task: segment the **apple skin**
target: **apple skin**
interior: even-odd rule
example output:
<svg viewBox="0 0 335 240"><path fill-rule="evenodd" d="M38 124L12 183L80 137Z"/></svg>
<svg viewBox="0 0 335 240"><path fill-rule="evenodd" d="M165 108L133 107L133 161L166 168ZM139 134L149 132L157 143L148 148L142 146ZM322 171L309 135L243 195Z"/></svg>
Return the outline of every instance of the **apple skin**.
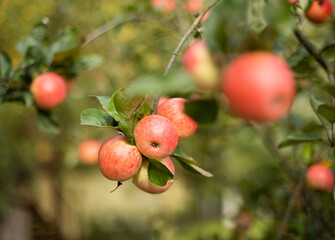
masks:
<svg viewBox="0 0 335 240"><path fill-rule="evenodd" d="M134 134L136 145L140 152L145 156L149 158L159 159L163 159L172 154L176 147L178 143L178 135L176 129L170 120L162 116L156 115L149 115L140 120L137 124L134 130Z"/></svg>
<svg viewBox="0 0 335 240"><path fill-rule="evenodd" d="M297 3L299 0L289 0L289 3L293 5Z"/></svg>
<svg viewBox="0 0 335 240"><path fill-rule="evenodd" d="M136 147L128 143L123 135L117 135L119 136L114 136L106 140L101 146L99 151L98 158L99 167L103 175L108 179L118 181L125 181L133 177L137 172L140 167L142 160L141 154Z"/></svg>
<svg viewBox="0 0 335 240"><path fill-rule="evenodd" d="M88 139L90 140L86 140L81 143L78 148L78 154L79 158L83 163L88 164L93 164L97 162L98 160L98 156L101 145L102 144L98 141L94 139Z"/></svg>
<svg viewBox="0 0 335 240"><path fill-rule="evenodd" d="M195 14L201 12L204 8L204 1L202 0L185 0L183 4L183 6L186 11L192 13L190 14Z"/></svg>
<svg viewBox="0 0 335 240"><path fill-rule="evenodd" d="M186 139L193 135L196 130L198 125L196 121L191 118L191 117L184 113L185 104L187 100L183 98L172 98L166 101L157 108L157 114L162 116L165 117L170 120L175 127L177 131L178 135L178 140L181 141Z"/></svg>
<svg viewBox="0 0 335 240"><path fill-rule="evenodd" d="M174 0L153 0L151 1L153 6L157 9L159 9L163 11L164 12L168 13L173 11L176 7L176 1Z"/></svg>
<svg viewBox="0 0 335 240"><path fill-rule="evenodd" d="M275 54L268 52L250 52L242 55L235 59L227 66L222 75L221 82L221 92L228 101L228 105L231 112L244 119L259 122L277 121L287 114L294 100L295 92L295 79L292 71L285 61Z"/></svg>
<svg viewBox="0 0 335 240"><path fill-rule="evenodd" d="M332 171L328 168L327 167L320 164L317 164L312 166L307 170L306 175L306 181L308 186L312 189L325 192L330 192L333 190L334 178Z"/></svg>
<svg viewBox="0 0 335 240"><path fill-rule="evenodd" d="M322 23L327 22L332 13L333 7L330 1L328 0L316 0L312 2L311 6L307 10L305 13L305 15L311 22L316 23Z"/></svg>
<svg viewBox="0 0 335 240"><path fill-rule="evenodd" d="M193 78L197 86L200 90L209 91L217 89L220 77L220 73L213 60L208 49L207 44L202 40L198 39L191 43L188 47L183 53L182 58L182 64L184 68Z"/></svg>
<svg viewBox="0 0 335 240"><path fill-rule="evenodd" d="M133 178L133 183L140 189L148 193L155 194L159 194L164 192L168 190L171 186L174 180L169 180L165 186L159 186L151 182L150 181L148 177L148 171L149 161L145 159L142 163L141 167L137 173ZM172 160L168 157L160 161L174 174L175 173L175 169Z"/></svg>
<svg viewBox="0 0 335 240"><path fill-rule="evenodd" d="M67 95L66 85L64 79L60 76L51 72L47 72L40 75L34 79L30 87L32 93L36 104L39 108L43 110L50 111L64 101Z"/></svg>

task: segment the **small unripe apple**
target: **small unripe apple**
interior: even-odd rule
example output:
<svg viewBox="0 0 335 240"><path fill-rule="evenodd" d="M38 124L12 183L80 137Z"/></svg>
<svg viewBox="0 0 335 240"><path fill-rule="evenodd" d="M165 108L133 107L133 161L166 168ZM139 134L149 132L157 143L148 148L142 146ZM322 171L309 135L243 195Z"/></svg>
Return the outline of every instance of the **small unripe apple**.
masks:
<svg viewBox="0 0 335 240"><path fill-rule="evenodd" d="M171 186L173 182L173 180L169 180L165 186L159 186L151 182L150 181L148 177L148 170L149 162L150 161L147 160L143 161L141 166L138 172L137 173L133 178L133 183L140 189L146 192L154 194L159 194L164 192L168 190ZM175 173L175 169L172 160L168 157L160 161L171 171L172 175L173 174Z"/></svg>
<svg viewBox="0 0 335 240"><path fill-rule="evenodd" d="M295 79L292 71L285 61L276 54L268 52L250 52L240 56L231 62L224 70L221 81L221 91L228 101L228 106L231 112L240 117L249 120L260 122L275 121L280 119L287 114L294 100L295 92Z"/></svg>
<svg viewBox="0 0 335 240"><path fill-rule="evenodd" d="M331 192L333 190L334 178L332 171L328 168L327 167L320 164L316 164L316 165L311 166L306 173L306 180L307 184L310 188L315 190L327 192Z"/></svg>
<svg viewBox="0 0 335 240"><path fill-rule="evenodd" d="M177 131L178 135L178 140L181 141L193 135L196 130L198 125L196 121L191 118L191 117L184 113L185 105L187 101L186 99L182 98L172 98L166 101L157 108L157 114L165 117L170 120L175 127Z"/></svg>
<svg viewBox="0 0 335 240"><path fill-rule="evenodd" d="M94 139L91 139L83 141L80 145L79 144L78 151L79 159L84 163L89 164L93 164L97 162L98 160L98 156L99 150L101 145L100 142Z"/></svg>
<svg viewBox="0 0 335 240"><path fill-rule="evenodd" d="M194 79L195 83L199 89L207 91L208 90L213 90L217 88L220 76L219 71L214 62L210 54L207 44L202 40L198 39L188 46L188 48L183 52L182 59L182 64L184 68Z"/></svg>
<svg viewBox="0 0 335 240"><path fill-rule="evenodd" d="M120 181L125 181L133 177L137 172L140 167L142 160L141 154L136 147L128 143L123 135L117 135L119 136L114 136L108 139L102 144L98 155L98 159L99 167L103 175L107 178L111 180Z"/></svg>
<svg viewBox="0 0 335 240"><path fill-rule="evenodd" d="M134 134L136 145L140 152L145 156L149 158L159 159L163 159L172 154L176 147L178 143L178 137L176 129L170 120L162 116L156 115L149 115L140 120L135 127Z"/></svg>
<svg viewBox="0 0 335 240"><path fill-rule="evenodd" d="M171 12L175 9L176 5L176 1L174 0L152 0L152 4L155 8L163 11L169 13L167 12Z"/></svg>
<svg viewBox="0 0 335 240"><path fill-rule="evenodd" d="M192 14L195 14L201 12L204 8L204 1L202 0L185 0L183 4L184 9Z"/></svg>
<svg viewBox="0 0 335 240"><path fill-rule="evenodd" d="M332 6L331 2L328 0L314 0L311 4L309 8L309 9L306 10L305 15L311 22L316 23L321 23L326 22L329 18L331 16L333 7Z"/></svg>
<svg viewBox="0 0 335 240"><path fill-rule="evenodd" d="M40 75L34 79L30 87L32 93L36 104L40 109L44 110L49 111L53 109L65 100L67 94L66 85L64 79L60 76L54 73L47 72Z"/></svg>

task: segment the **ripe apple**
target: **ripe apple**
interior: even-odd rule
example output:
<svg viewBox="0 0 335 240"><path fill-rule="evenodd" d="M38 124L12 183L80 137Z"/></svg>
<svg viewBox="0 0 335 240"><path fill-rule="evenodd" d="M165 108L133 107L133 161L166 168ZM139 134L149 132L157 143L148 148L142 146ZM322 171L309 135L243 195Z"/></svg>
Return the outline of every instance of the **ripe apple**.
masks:
<svg viewBox="0 0 335 240"><path fill-rule="evenodd" d="M230 63L226 68L223 73L221 81L221 91L228 101L228 105L231 111L238 116L247 120L251 120L259 122L273 121L278 120L287 114L293 102L295 94L295 79L292 71L285 61L275 54L267 52L250 52L242 55Z"/></svg>
<svg viewBox="0 0 335 240"><path fill-rule="evenodd" d="M184 9L192 14L195 14L201 12L204 8L204 1L202 0L185 0L183 4Z"/></svg>
<svg viewBox="0 0 335 240"><path fill-rule="evenodd" d="M289 3L293 5L294 4L295 4L300 0L289 0Z"/></svg>
<svg viewBox="0 0 335 240"><path fill-rule="evenodd" d="M79 159L84 163L89 164L93 164L97 162L98 160L98 156L99 150L101 145L100 142L94 139L91 139L83 141L80 145L79 144L78 151Z"/></svg>
<svg viewBox="0 0 335 240"><path fill-rule="evenodd" d="M220 78L219 71L214 62L210 54L207 44L202 40L198 39L188 46L188 48L183 52L182 59L182 64L184 68L194 79L195 83L199 89L203 90L208 91L216 89Z"/></svg>
<svg viewBox="0 0 335 240"><path fill-rule="evenodd" d="M60 76L54 73L47 72L40 75L34 79L30 87L32 93L36 104L39 108L43 110L50 111L65 100L67 94L66 89L66 85L64 79Z"/></svg>
<svg viewBox="0 0 335 240"><path fill-rule="evenodd" d="M111 180L120 181L125 181L133 177L137 172L140 167L142 160L141 154L135 146L128 144L128 143L123 135L117 135L119 136L114 136L106 140L101 146L99 151L98 158L99 167L103 175L107 178Z"/></svg>
<svg viewBox="0 0 335 240"><path fill-rule="evenodd" d="M327 192L331 192L333 190L334 178L332 171L328 168L327 167L320 164L317 164L312 166L307 170L306 175L306 181L308 186L313 189L316 190Z"/></svg>
<svg viewBox="0 0 335 240"><path fill-rule="evenodd" d="M149 162L150 161L147 160L143 161L141 166L139 170L135 176L133 178L133 183L140 189L144 191L149 193L156 194L162 193L168 190L171 186L173 182L173 180L169 180L165 186L159 186L151 182L150 181L148 177L148 170ZM168 157L164 158L161 162L174 174L175 173L175 169L172 160Z"/></svg>
<svg viewBox="0 0 335 240"><path fill-rule="evenodd" d="M332 9L333 9L331 2L328 0L314 0L311 4L309 8L309 9L306 10L305 15L311 22L316 23L322 23L327 21L332 13Z"/></svg>
<svg viewBox="0 0 335 240"><path fill-rule="evenodd" d="M172 12L175 9L176 5L176 1L174 0L152 0L152 5L156 8L168 13L168 12Z"/></svg>
<svg viewBox="0 0 335 240"><path fill-rule="evenodd" d="M185 104L187 100L183 98L172 98L166 101L157 108L157 114L167 118L168 119L172 122L176 129L178 134L178 140L181 141L193 135L196 130L198 125L196 121L194 121L191 117L184 113Z"/></svg>
<svg viewBox="0 0 335 240"><path fill-rule="evenodd" d="M160 159L166 158L168 156L173 153L178 143L178 137L176 129L172 123L167 118L157 115L149 115L140 120L135 127L134 134L136 145L140 152L145 156L149 158Z"/></svg>

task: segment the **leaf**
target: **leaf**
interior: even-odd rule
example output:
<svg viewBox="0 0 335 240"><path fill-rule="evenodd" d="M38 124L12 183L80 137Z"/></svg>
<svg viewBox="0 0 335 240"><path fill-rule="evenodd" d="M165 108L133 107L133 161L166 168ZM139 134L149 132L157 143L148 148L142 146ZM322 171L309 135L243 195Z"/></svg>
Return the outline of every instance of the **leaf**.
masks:
<svg viewBox="0 0 335 240"><path fill-rule="evenodd" d="M98 96L90 95L89 97L96 101L98 101L99 104L103 107L109 108L110 103L111 99L111 97L109 96Z"/></svg>
<svg viewBox="0 0 335 240"><path fill-rule="evenodd" d="M148 173L148 177L150 181L151 182L159 186L165 186L169 180L175 179L174 175L172 173L164 164L157 160L153 159L147 159L149 160Z"/></svg>
<svg viewBox="0 0 335 240"><path fill-rule="evenodd" d="M51 134L55 134L59 133L59 125L58 121L55 116L51 113L46 112L38 111L37 116L37 124L41 130L47 133Z"/></svg>
<svg viewBox="0 0 335 240"><path fill-rule="evenodd" d="M129 125L128 124L125 118L120 114L118 112L116 108L115 103L114 101L116 96L118 95L121 90L119 90L115 92L111 98L110 102L109 107L103 106L103 109L117 121L119 126L121 130L124 134L128 143L132 145L135 145L134 136Z"/></svg>
<svg viewBox="0 0 335 240"><path fill-rule="evenodd" d="M69 72L76 74L84 70L92 70L101 66L103 62L103 58L100 56L92 54L93 55L88 55L80 57L74 60L73 64L72 65L69 69Z"/></svg>
<svg viewBox="0 0 335 240"><path fill-rule="evenodd" d="M283 141L277 146L280 148L296 145L302 143L310 142L321 141L322 139L313 135L298 131L291 134Z"/></svg>
<svg viewBox="0 0 335 240"><path fill-rule="evenodd" d="M325 92L328 92L331 96L335 97L335 87L334 85L326 84L325 84L321 87L325 88L323 89L327 91Z"/></svg>
<svg viewBox="0 0 335 240"><path fill-rule="evenodd" d="M317 111L318 114L326 119L331 123L335 123L335 104L327 103L326 104L322 104L318 106Z"/></svg>
<svg viewBox="0 0 335 240"><path fill-rule="evenodd" d="M186 155L181 149L179 145L178 145L175 150L171 155L173 157L180 160L180 161L184 161L184 162L198 166L200 166L199 163L196 162L193 158Z"/></svg>
<svg viewBox="0 0 335 240"><path fill-rule="evenodd" d="M330 160L335 161L335 152L334 148L330 148L328 152L328 156Z"/></svg>
<svg viewBox="0 0 335 240"><path fill-rule="evenodd" d="M31 92L24 92L23 94L23 98L25 106L28 108L33 106L34 102L33 96Z"/></svg>
<svg viewBox="0 0 335 240"><path fill-rule="evenodd" d="M207 100L194 100L190 101L185 104L185 113L195 120L197 122L204 125L207 124L211 124L215 122L217 118L219 109L219 105L216 99L209 99Z"/></svg>
<svg viewBox="0 0 335 240"><path fill-rule="evenodd" d="M330 137L332 134L332 125L327 119L322 116L317 112L319 107L320 106L324 104L325 104L325 102L317 99L313 96L315 95L311 95L310 98L310 102L314 112L315 112L323 126L324 126L329 141L331 140Z"/></svg>
<svg viewBox="0 0 335 240"><path fill-rule="evenodd" d="M179 146L177 146L177 147L171 156L175 158L181 165L184 169L190 171L190 172L202 175L206 177L212 177L213 175L213 174L201 168L200 167L199 163L196 162L193 158L188 156L181 150Z"/></svg>
<svg viewBox="0 0 335 240"><path fill-rule="evenodd" d="M0 80L9 79L10 77L12 65L9 55L4 51L2 50L0 50Z"/></svg>
<svg viewBox="0 0 335 240"><path fill-rule="evenodd" d="M47 27L48 27L48 24L42 21L33 26L32 33L33 38L37 41L41 43L45 40Z"/></svg>
<svg viewBox="0 0 335 240"><path fill-rule="evenodd" d="M101 127L110 128L114 129L119 130L118 123L107 113L103 110L99 109L87 109L83 111L81 115L81 125L85 125L97 127Z"/></svg>
<svg viewBox="0 0 335 240"><path fill-rule="evenodd" d="M314 146L315 145L311 143L307 143L309 144L306 144L302 151L301 155L303 160L304 160L305 164L309 165L312 162L315 151Z"/></svg>
<svg viewBox="0 0 335 240"><path fill-rule="evenodd" d="M144 96L135 96L128 92L127 88L123 88L125 89L120 90L118 94L115 96L114 101L117 112L124 118L127 120L129 119L136 109L140 107L140 105L144 99Z"/></svg>

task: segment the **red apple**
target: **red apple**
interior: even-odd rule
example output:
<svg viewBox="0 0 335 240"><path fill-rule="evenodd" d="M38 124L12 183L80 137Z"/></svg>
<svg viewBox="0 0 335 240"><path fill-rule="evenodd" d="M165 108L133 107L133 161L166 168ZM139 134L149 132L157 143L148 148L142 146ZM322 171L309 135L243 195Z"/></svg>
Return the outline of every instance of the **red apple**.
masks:
<svg viewBox="0 0 335 240"><path fill-rule="evenodd" d="M162 193L168 190L171 186L173 182L173 180L169 180L165 186L159 186L151 182L150 181L148 177L148 170L149 162L150 161L147 160L143 161L141 167L137 173L133 178L133 183L140 189L144 191L149 193L156 194ZM175 173L175 169L172 160L168 157L164 158L161 162L174 174Z"/></svg>
<svg viewBox="0 0 335 240"><path fill-rule="evenodd" d="M89 139L84 141L79 145L78 150L79 159L84 163L89 164L93 164L97 162L98 160L98 156L99 150L101 145L99 141L93 139Z"/></svg>
<svg viewBox="0 0 335 240"><path fill-rule="evenodd" d="M34 98L36 104L39 108L43 110L50 111L61 103L65 100L67 94L66 85L64 79L60 76L54 73L47 72L40 75L34 79L32 83L30 88Z"/></svg>
<svg viewBox="0 0 335 240"><path fill-rule="evenodd" d="M136 145L140 152L145 156L149 158L159 159L163 159L172 154L176 147L178 143L178 137L176 129L171 122L167 118L157 115L149 115L140 120L135 127L134 134Z"/></svg>
<svg viewBox="0 0 335 240"><path fill-rule="evenodd" d="M168 13L169 12L173 11L175 9L176 5L176 4L175 0L152 0L152 5L156 8Z"/></svg>
<svg viewBox="0 0 335 240"><path fill-rule="evenodd" d="M300 0L289 0L289 3L293 5L294 4L295 4Z"/></svg>
<svg viewBox="0 0 335 240"><path fill-rule="evenodd" d="M196 121L194 121L191 117L184 113L185 104L188 100L181 98L171 98L165 102L157 108L157 114L165 117L171 121L175 127L177 131L178 135L178 140L181 141L193 135L196 130L198 125Z"/></svg>
<svg viewBox="0 0 335 240"><path fill-rule="evenodd" d="M211 13L211 11L207 11L203 17L202 17L201 21L202 23L206 22L206 21L210 15Z"/></svg>
<svg viewBox="0 0 335 240"><path fill-rule="evenodd" d="M295 79L292 71L285 61L276 54L267 52L251 52L242 55L229 64L224 71L221 81L221 90L228 101L229 108L233 113L242 118L259 122L273 121L278 120L287 114L294 100L295 92Z"/></svg>
<svg viewBox="0 0 335 240"><path fill-rule="evenodd" d="M332 13L332 9L333 9L331 2L328 0L316 0L314 1L313 1L309 8L309 9L306 10L305 14L308 20L309 19L311 22L316 23L322 23L327 21Z"/></svg>
<svg viewBox="0 0 335 240"><path fill-rule="evenodd" d="M334 178L332 171L328 168L327 167L320 164L316 164L316 165L311 166L306 173L306 181L308 186L313 189L316 190L327 192L331 192L333 190Z"/></svg>
<svg viewBox="0 0 335 240"><path fill-rule="evenodd" d="M199 89L204 90L212 90L216 89L220 78L218 69L214 63L206 43L203 40L197 39L185 50L182 56L182 64L185 70L193 77L195 82Z"/></svg>
<svg viewBox="0 0 335 240"><path fill-rule="evenodd" d="M142 160L141 154L135 146L128 144L128 143L123 135L117 135L119 136L114 136L108 139L102 144L98 155L98 159L99 167L103 175L107 178L111 180L120 181L125 181L133 177L137 172L140 167Z"/></svg>
<svg viewBox="0 0 335 240"><path fill-rule="evenodd" d="M201 12L204 8L204 1L202 0L185 0L183 4L184 9L192 14L195 14Z"/></svg>

